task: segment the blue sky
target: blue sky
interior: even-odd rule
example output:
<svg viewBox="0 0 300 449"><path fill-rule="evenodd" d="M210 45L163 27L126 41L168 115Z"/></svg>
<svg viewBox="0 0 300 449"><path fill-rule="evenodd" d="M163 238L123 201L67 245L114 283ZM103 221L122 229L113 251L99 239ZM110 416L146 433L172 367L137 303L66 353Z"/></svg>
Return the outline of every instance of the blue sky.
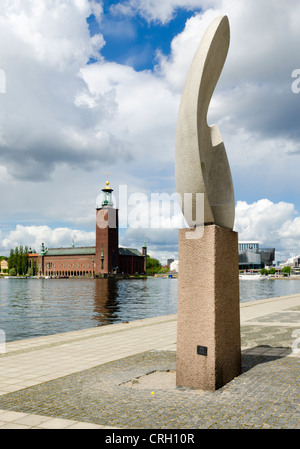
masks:
<svg viewBox="0 0 300 449"><path fill-rule="evenodd" d="M100 24L92 13L87 19L91 35L102 33L106 43L101 52L102 56L108 61L111 61L132 66L136 70L153 70L157 62L156 53L159 51L166 55L170 54L170 47L172 39L180 32L184 29L186 21L202 8L196 8L191 11L187 11L183 8L178 8L173 17L166 24L159 21L148 21L139 14L130 17L120 14L112 13L111 6L121 3L117 0L115 1L103 1L103 8L104 14ZM91 62L95 61L92 58Z"/></svg>
<svg viewBox="0 0 300 449"><path fill-rule="evenodd" d="M74 237L77 245L93 246L95 238L95 203L106 179L104 172L111 172L110 179L118 200L119 186L126 185L131 201L137 193L150 201L139 213L144 218L149 212L151 195L155 193L173 194L176 190L174 172L174 148L178 107L187 73L197 47L207 27L216 16L227 14L230 23L231 41L227 59L210 105L208 118L209 124L217 123L222 134L231 168L235 192L236 210L235 228L241 240L258 240L262 246L275 247L278 260L300 253L300 200L298 191L300 162L300 93L292 89L294 70L300 68L299 52L300 30L298 24L300 6L298 0L291 0L283 5L278 2L270 9L269 0L238 1L232 0L126 0L113 2L93 0L12 0L3 4L0 14L0 41L7 43L0 48L0 68L6 79L5 91L0 94L0 254L8 254L10 248L22 244L38 248L43 239L48 247L70 246ZM175 228L123 228L120 234L120 245L140 248L146 239L151 254L163 261L177 257L179 229ZM163 214L167 215L168 205L164 203Z"/></svg>

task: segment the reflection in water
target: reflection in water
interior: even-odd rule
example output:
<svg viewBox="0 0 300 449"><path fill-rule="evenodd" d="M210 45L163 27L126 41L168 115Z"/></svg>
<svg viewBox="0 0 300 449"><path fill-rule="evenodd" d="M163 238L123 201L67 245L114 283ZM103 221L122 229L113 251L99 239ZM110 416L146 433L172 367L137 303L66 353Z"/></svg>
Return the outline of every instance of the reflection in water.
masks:
<svg viewBox="0 0 300 449"><path fill-rule="evenodd" d="M120 322L176 313L177 303L177 279L131 279L125 280L101 279L0 279L0 329L4 330L7 342L44 335L48 335L110 324Z"/></svg>
<svg viewBox="0 0 300 449"><path fill-rule="evenodd" d="M99 279L95 280L95 294L94 298L95 304L93 319L97 321L100 325L124 321L129 321L162 315L176 313L177 307L177 279L151 279L127 279L122 280L106 279Z"/></svg>
<svg viewBox="0 0 300 449"><path fill-rule="evenodd" d="M161 278L150 278L146 279L129 279L125 280L99 279L0 279L0 328L6 333L6 342L27 338L89 328L125 321L129 321L176 313L177 309L177 279ZM240 280L240 298L241 302L286 295L300 292L300 280L248 281Z"/></svg>
<svg viewBox="0 0 300 449"><path fill-rule="evenodd" d="M101 325L107 324L111 324L114 320L113 316L115 312L117 313L118 309L118 281L111 279L94 279L94 312L91 320L97 321Z"/></svg>

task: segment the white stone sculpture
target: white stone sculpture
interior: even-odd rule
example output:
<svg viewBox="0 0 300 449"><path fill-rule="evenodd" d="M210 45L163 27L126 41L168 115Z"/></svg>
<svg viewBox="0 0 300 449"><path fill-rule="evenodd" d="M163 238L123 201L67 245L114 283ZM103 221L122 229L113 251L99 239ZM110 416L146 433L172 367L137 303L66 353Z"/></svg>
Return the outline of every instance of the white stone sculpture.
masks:
<svg viewBox="0 0 300 449"><path fill-rule="evenodd" d="M235 211L234 193L231 173L223 141L217 125L207 126L207 114L211 98L227 57L230 38L229 22L227 16L222 16L216 18L210 25L204 35L197 50L190 68L184 88L180 105L176 133L175 158L175 168L176 190L183 201L185 193L193 194L193 202L188 205L183 202L183 213L189 226L208 224L214 224L232 230L234 225ZM190 219L195 216L196 204L196 193L203 194L204 204L204 216L197 222Z"/></svg>

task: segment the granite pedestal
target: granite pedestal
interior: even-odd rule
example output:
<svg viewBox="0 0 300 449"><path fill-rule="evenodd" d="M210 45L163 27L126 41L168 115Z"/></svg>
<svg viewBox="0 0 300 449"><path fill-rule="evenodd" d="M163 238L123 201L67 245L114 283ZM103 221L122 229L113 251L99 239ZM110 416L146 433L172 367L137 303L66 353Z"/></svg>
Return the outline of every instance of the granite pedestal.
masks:
<svg viewBox="0 0 300 449"><path fill-rule="evenodd" d="M241 370L240 314L239 299L238 246L238 233L216 225L207 225L201 238L186 238L186 233L195 233L194 229L180 229L179 235L178 306L176 380L177 386L214 391L221 387L240 374Z"/></svg>

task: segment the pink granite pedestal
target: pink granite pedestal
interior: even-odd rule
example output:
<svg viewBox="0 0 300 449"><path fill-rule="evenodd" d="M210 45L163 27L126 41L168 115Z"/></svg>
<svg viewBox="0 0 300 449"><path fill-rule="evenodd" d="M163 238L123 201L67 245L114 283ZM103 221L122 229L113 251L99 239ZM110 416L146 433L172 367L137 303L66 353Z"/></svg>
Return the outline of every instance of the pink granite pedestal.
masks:
<svg viewBox="0 0 300 449"><path fill-rule="evenodd" d="M176 385L181 387L214 391L221 387L240 374L241 370L240 314L239 295L238 250L238 233L215 225L206 225L202 238L186 238L186 233L196 232L192 229L180 229L179 234L179 256L177 330L177 344Z"/></svg>

